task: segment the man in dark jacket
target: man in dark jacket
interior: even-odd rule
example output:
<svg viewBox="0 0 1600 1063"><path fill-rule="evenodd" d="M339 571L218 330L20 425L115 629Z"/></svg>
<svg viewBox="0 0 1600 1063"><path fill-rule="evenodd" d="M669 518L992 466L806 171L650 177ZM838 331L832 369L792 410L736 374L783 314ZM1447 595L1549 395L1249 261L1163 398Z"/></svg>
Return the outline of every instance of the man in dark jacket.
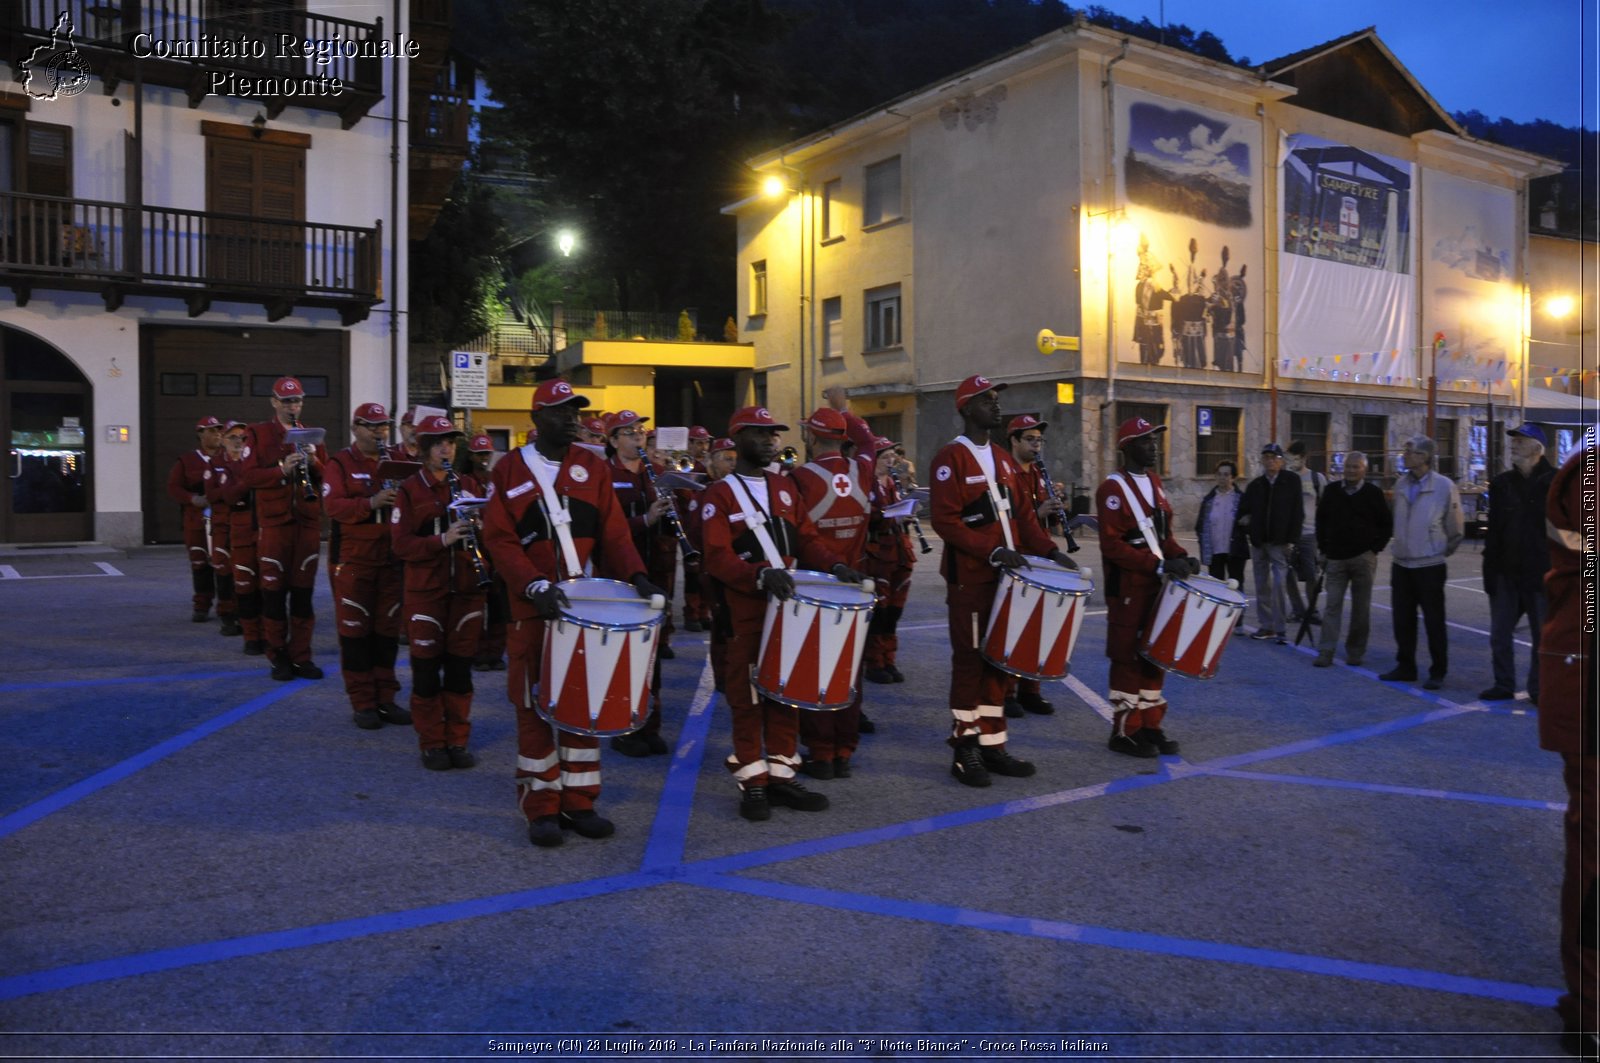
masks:
<svg viewBox="0 0 1600 1063"><path fill-rule="evenodd" d="M1260 627L1251 637L1257 640L1274 639L1280 644L1286 644L1285 600L1290 550L1299 540L1304 522L1304 515L1299 476L1285 469L1285 452L1277 442L1266 444L1261 451L1262 473L1247 486L1242 504L1240 521L1244 525L1251 547Z"/></svg>
<svg viewBox="0 0 1600 1063"><path fill-rule="evenodd" d="M1365 453L1353 450L1345 455L1342 482L1328 485L1319 498L1315 516L1316 546L1326 559L1326 581L1327 603L1319 640L1319 653L1313 664L1317 667L1331 666L1340 632L1346 587L1351 590L1351 621L1346 643L1346 662L1352 666L1360 665L1365 654L1370 626L1370 605L1378 555L1392 537L1392 515L1381 488L1364 481L1368 465Z"/></svg>
<svg viewBox="0 0 1600 1063"><path fill-rule="evenodd" d="M1517 687L1512 636L1519 617L1527 616L1532 646L1527 688L1530 700L1537 705L1540 693L1538 664L1542 621L1545 613L1544 575L1550 565L1544 537L1546 499L1555 470L1544 457L1545 437L1538 425L1525 424L1507 431L1513 467L1494 477L1489 490L1490 511L1482 559L1483 583L1491 603L1491 651L1494 683L1478 695L1483 701L1514 699Z"/></svg>

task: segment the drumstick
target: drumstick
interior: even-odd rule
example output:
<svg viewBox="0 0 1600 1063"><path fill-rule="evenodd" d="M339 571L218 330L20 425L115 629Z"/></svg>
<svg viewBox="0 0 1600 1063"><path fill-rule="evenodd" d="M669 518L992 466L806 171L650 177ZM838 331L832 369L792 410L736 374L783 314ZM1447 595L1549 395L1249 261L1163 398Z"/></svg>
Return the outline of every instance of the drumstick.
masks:
<svg viewBox="0 0 1600 1063"><path fill-rule="evenodd" d="M823 574L826 578L811 578L802 574L810 570L784 570L789 572L796 585L805 584L816 586L845 582ZM867 593L872 593L876 582L871 578L863 578L860 585Z"/></svg>
<svg viewBox="0 0 1600 1063"><path fill-rule="evenodd" d="M563 592L564 599L568 602L584 602L603 603L626 602L632 599L602 596L576 595ZM652 594L648 600L650 607L655 610L660 611L665 609L666 603L664 596L660 594Z"/></svg>

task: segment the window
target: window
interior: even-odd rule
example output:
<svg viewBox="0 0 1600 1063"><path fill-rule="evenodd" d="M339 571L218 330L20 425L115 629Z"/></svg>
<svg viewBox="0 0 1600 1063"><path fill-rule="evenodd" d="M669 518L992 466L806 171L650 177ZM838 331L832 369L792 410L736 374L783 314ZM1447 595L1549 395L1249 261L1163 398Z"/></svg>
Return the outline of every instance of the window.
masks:
<svg viewBox="0 0 1600 1063"><path fill-rule="evenodd" d="M842 297L834 297L823 300L822 309L823 358L835 358L842 357L843 351L842 322Z"/></svg>
<svg viewBox="0 0 1600 1063"><path fill-rule="evenodd" d="M866 317L865 350L879 350L901 346L901 309L900 284L895 284L868 290L865 294Z"/></svg>
<svg viewBox="0 0 1600 1063"><path fill-rule="evenodd" d="M1116 407L1116 423L1119 425L1128 420L1137 417L1142 418L1154 425L1166 425L1168 416L1167 407L1161 404L1126 402L1117 402ZM1155 435L1158 442L1156 468L1157 475L1164 477L1167 473L1166 453L1168 432L1162 432Z"/></svg>
<svg viewBox="0 0 1600 1063"><path fill-rule="evenodd" d="M1197 476L1208 477L1213 474L1218 463L1225 460L1232 461L1237 469L1239 465L1239 450L1241 411L1237 408L1212 407L1204 407L1210 411L1210 435L1199 435L1199 420L1198 411L1196 419L1195 472Z"/></svg>
<svg viewBox="0 0 1600 1063"><path fill-rule="evenodd" d="M248 128L206 121L201 126L206 138L206 210L254 220L209 219L205 243L206 276L219 281L292 288L304 287L306 273L305 216L305 156L311 137L298 134L293 142L256 140ZM333 278L321 276L319 283L330 283Z"/></svg>
<svg viewBox="0 0 1600 1063"><path fill-rule="evenodd" d="M242 377L238 374L212 374L208 373L206 377L206 395L217 397L236 397L242 395Z"/></svg>
<svg viewBox="0 0 1600 1063"><path fill-rule="evenodd" d="M512 449L511 438L512 430L508 428L486 428L485 433L489 437L494 450L499 454L503 454Z"/></svg>
<svg viewBox="0 0 1600 1063"><path fill-rule="evenodd" d="M896 156L867 167L865 171L866 192L863 213L863 226L868 227L902 217L900 157Z"/></svg>
<svg viewBox="0 0 1600 1063"><path fill-rule="evenodd" d="M165 396L198 396L198 379L195 373L161 373L160 378L161 394Z"/></svg>
<svg viewBox="0 0 1600 1063"><path fill-rule="evenodd" d="M1350 449L1364 452L1368 457L1369 477L1375 480L1380 479L1387 471L1387 455L1388 440L1387 417L1379 415L1351 415L1350 430Z"/></svg>
<svg viewBox="0 0 1600 1063"><path fill-rule="evenodd" d="M1454 418L1436 418L1435 427L1436 437L1435 471L1452 479L1459 479L1457 440L1458 423Z"/></svg>
<svg viewBox="0 0 1600 1063"><path fill-rule="evenodd" d="M768 374L764 371L758 371L753 374L752 382L754 395L754 405L765 408L768 404Z"/></svg>
<svg viewBox="0 0 1600 1063"><path fill-rule="evenodd" d="M824 182L822 187L821 202L821 213L822 239L825 241L842 236L841 220L836 212L842 187L842 180L837 178Z"/></svg>
<svg viewBox="0 0 1600 1063"><path fill-rule="evenodd" d="M767 265L766 259L751 263L750 304L750 314L755 315L767 314L768 304Z"/></svg>
<svg viewBox="0 0 1600 1063"><path fill-rule="evenodd" d="M1306 467L1326 474L1328 470L1327 452L1330 415L1322 412L1290 411L1290 443L1302 442L1306 449Z"/></svg>

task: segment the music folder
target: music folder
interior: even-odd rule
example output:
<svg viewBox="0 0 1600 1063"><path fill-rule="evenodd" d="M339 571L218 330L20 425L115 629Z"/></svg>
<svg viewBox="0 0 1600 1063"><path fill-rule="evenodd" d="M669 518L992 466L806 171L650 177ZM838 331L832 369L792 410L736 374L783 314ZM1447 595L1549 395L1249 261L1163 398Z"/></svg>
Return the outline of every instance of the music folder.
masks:
<svg viewBox="0 0 1600 1063"><path fill-rule="evenodd" d="M380 480L389 481L400 481L422 470L422 463L412 461L387 459L380 462L378 468L378 476Z"/></svg>

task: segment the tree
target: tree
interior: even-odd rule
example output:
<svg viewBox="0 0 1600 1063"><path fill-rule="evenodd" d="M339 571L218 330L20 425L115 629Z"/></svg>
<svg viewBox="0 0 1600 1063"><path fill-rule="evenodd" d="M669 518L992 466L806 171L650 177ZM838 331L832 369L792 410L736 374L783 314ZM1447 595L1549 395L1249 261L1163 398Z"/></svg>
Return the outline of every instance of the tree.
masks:
<svg viewBox="0 0 1600 1063"><path fill-rule="evenodd" d="M501 285L501 266L494 250L503 238L503 229L487 192L469 172L460 175L430 234L411 249L409 282L410 336L413 341L457 344L481 335L490 329L503 312L498 295Z"/></svg>

